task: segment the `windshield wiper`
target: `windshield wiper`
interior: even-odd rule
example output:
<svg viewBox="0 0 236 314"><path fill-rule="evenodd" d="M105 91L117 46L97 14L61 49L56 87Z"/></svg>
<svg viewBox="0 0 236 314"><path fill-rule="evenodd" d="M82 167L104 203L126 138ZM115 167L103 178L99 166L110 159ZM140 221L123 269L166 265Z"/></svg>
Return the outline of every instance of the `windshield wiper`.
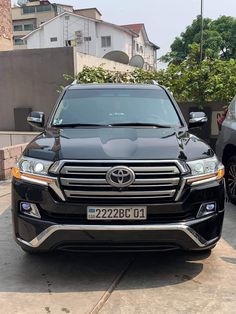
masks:
<svg viewBox="0 0 236 314"><path fill-rule="evenodd" d="M52 125L53 127L64 128L69 128L84 127L105 127L105 125L99 124L85 124L77 123L74 123L70 124L56 124Z"/></svg>
<svg viewBox="0 0 236 314"><path fill-rule="evenodd" d="M167 125L158 124L154 123L135 123L129 122L131 123L119 123L109 124L110 127L123 126L132 126L130 127L135 126L151 127L162 128L173 128L173 126Z"/></svg>

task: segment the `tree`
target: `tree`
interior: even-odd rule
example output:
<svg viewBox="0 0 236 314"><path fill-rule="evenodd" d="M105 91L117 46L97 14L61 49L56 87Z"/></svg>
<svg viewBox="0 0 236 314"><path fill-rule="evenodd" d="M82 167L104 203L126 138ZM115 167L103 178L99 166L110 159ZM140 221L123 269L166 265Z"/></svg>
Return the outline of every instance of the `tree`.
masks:
<svg viewBox="0 0 236 314"><path fill-rule="evenodd" d="M193 43L190 47L190 51L186 59L179 64L172 63L168 65L167 69L157 72L156 77L157 81L171 90L178 101L185 102L196 102L203 106L205 102L216 101L230 102L236 93L236 62L234 59L226 60L207 58L200 63L197 60L200 53L199 45Z"/></svg>
<svg viewBox="0 0 236 314"><path fill-rule="evenodd" d="M221 16L221 17L214 21L210 24L210 28L215 31L221 36L222 40L220 46L220 55L222 59L228 60L232 58L236 59L236 20L234 17L226 16Z"/></svg>
<svg viewBox="0 0 236 314"><path fill-rule="evenodd" d="M228 16L223 16L215 20L212 20L206 17L203 21L204 26L203 39L203 57L220 58L224 60L236 59L236 19L232 17ZM196 44L200 45L201 33L201 18L202 17L198 16L191 25L186 28L185 32L181 33L180 37L177 37L174 41L171 46L171 51L161 58L162 61L175 64L179 64L186 59L191 51L191 45ZM197 61L200 61L199 56L197 56Z"/></svg>

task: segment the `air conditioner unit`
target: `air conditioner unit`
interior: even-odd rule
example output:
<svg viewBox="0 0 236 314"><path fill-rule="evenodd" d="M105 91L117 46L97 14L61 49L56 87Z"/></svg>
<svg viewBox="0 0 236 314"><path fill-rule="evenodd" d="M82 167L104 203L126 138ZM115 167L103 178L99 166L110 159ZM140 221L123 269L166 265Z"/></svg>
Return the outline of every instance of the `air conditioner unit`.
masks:
<svg viewBox="0 0 236 314"><path fill-rule="evenodd" d="M77 44L79 44L83 43L83 35L82 31L76 31L75 34L75 39Z"/></svg>
<svg viewBox="0 0 236 314"><path fill-rule="evenodd" d="M75 31L76 36L82 36L82 31Z"/></svg>

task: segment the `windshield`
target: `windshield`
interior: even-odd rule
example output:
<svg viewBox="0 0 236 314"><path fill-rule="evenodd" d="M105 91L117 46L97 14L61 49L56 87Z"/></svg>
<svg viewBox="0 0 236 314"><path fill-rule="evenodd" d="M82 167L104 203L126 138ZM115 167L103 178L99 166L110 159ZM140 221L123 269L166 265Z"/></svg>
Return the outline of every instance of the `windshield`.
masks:
<svg viewBox="0 0 236 314"><path fill-rule="evenodd" d="M178 115L172 103L164 90L160 89L133 89L126 88L110 89L72 89L67 91L60 103L53 119L53 126L80 125L92 125L101 126L106 125L139 124L173 126L182 126Z"/></svg>

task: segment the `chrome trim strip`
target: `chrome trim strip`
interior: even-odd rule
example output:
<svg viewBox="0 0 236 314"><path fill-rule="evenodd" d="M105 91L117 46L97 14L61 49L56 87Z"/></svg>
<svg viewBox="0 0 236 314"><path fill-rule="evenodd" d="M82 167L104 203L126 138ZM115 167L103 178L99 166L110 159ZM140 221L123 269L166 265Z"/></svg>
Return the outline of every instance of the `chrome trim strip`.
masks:
<svg viewBox="0 0 236 314"><path fill-rule="evenodd" d="M50 171L52 173L58 174L65 163L89 163L93 164L94 163L117 163L121 164L124 163L128 164L131 163L143 163L144 165L148 163L174 163L183 174L186 173L186 170L179 160L147 160L149 159L143 160L126 160L120 159L122 160L61 160L56 162L51 166ZM133 165L129 166L132 167L132 166Z"/></svg>
<svg viewBox="0 0 236 314"><path fill-rule="evenodd" d="M178 177L176 178L168 178L150 179L152 178L148 179L135 179L134 185L135 183L135 185L142 184L146 184L144 183L151 184L167 184L169 186L174 185L172 186L177 185L178 185L178 184L180 180L180 178Z"/></svg>
<svg viewBox="0 0 236 314"><path fill-rule="evenodd" d="M91 178L93 179L69 178L65 178L63 177L59 180L61 180L62 185L71 186L75 184L75 186L81 184L88 184L96 185L96 184L100 185L101 184L106 184L108 188L110 186L107 181L106 179L97 179ZM174 186L179 184L180 178L168 178L152 179L148 178L150 179L135 179L134 183L131 185L129 186L131 187L134 185L138 187L140 184L144 184L146 187L146 183L149 184L160 184L160 187L162 183L165 186Z"/></svg>
<svg viewBox="0 0 236 314"><path fill-rule="evenodd" d="M82 196L107 196L105 197L114 196L146 196L150 195L162 197L173 197L176 191L177 190L159 191L111 191L86 191L80 190L82 191L75 190L77 191L69 190L64 190L64 194L65 193L67 197L71 197L74 198Z"/></svg>
<svg viewBox="0 0 236 314"><path fill-rule="evenodd" d="M180 172L177 166L173 166L155 167L144 167L132 166L132 164L129 168L133 170L135 172L139 174L140 172L144 172L145 174L150 173L156 174L157 173L161 175L179 174ZM84 166L66 166L64 167L63 167L60 173L63 174L69 174L67 175L74 174L79 174L85 172L86 174L88 173L92 173L96 174L96 172L102 173L106 173L111 167L97 167L90 166L92 167Z"/></svg>
<svg viewBox="0 0 236 314"><path fill-rule="evenodd" d="M192 186L196 186L207 183L213 182L217 180L215 175L214 177L202 180L197 181L190 183L188 183Z"/></svg>
<svg viewBox="0 0 236 314"><path fill-rule="evenodd" d="M182 182L180 188L176 196L175 201L179 201L182 195L184 188L186 184L186 179L184 178L183 177Z"/></svg>
<svg viewBox="0 0 236 314"><path fill-rule="evenodd" d="M55 192L62 201L65 201L65 198L63 192L61 191L59 183L57 178L48 176L37 175L38 179L34 178L32 178L25 176L22 173L21 180L22 180L27 182L41 185L49 187ZM45 181L40 180L40 178L47 178L52 180L54 181L50 183Z"/></svg>
<svg viewBox="0 0 236 314"><path fill-rule="evenodd" d="M106 173L111 167L90 167L84 166L86 167L80 166L65 166L60 173L63 174L68 174L68 175L72 174L76 174L82 172L90 172L88 173L95 172L93 173L100 172L98 173L102 172Z"/></svg>
<svg viewBox="0 0 236 314"><path fill-rule="evenodd" d="M49 183L45 181L40 180L40 177L39 179L33 178L32 178L25 176L22 174L21 176L21 180L31 183L37 184L45 186L48 186Z"/></svg>
<svg viewBox="0 0 236 314"><path fill-rule="evenodd" d="M32 240L28 242L18 237L17 240L22 243L32 248L36 248L43 244L48 238L58 231L122 231L182 231L198 245L198 247L203 248L208 246L215 242L218 238L213 239L209 241L205 239L193 229L192 230L191 225L209 219L209 217L205 217L207 218L197 219L191 222L185 223L162 224L152 225L54 225L49 227Z"/></svg>
<svg viewBox="0 0 236 314"><path fill-rule="evenodd" d="M65 186L71 186L75 185L75 186L79 184L95 184L93 185L107 184L108 187L109 185L106 180L107 179L93 179L95 178L90 179L72 178L67 178L61 177L60 180L62 185Z"/></svg>
<svg viewBox="0 0 236 314"><path fill-rule="evenodd" d="M62 201L66 201L66 200L62 191L60 188L60 186L58 180L53 181L55 182L49 184L49 185L52 189L59 197Z"/></svg>
<svg viewBox="0 0 236 314"><path fill-rule="evenodd" d="M113 188L110 185L106 184L71 184L62 184L63 187L76 187L80 188L81 187L90 189L88 188ZM141 188L150 188L167 187L172 187L175 185L167 184L133 184L128 187L134 189Z"/></svg>

